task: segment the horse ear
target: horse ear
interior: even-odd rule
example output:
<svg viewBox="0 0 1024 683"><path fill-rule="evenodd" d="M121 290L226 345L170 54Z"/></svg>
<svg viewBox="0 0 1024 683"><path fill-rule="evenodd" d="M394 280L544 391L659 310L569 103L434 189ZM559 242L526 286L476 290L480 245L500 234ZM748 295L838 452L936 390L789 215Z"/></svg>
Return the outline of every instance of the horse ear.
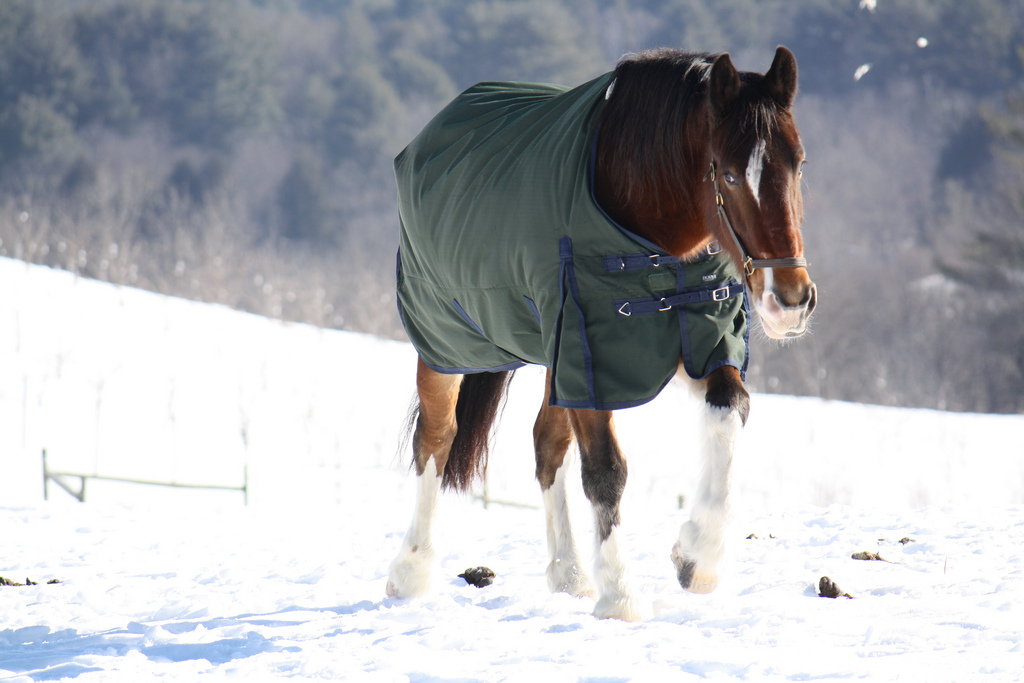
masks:
<svg viewBox="0 0 1024 683"><path fill-rule="evenodd" d="M729 113L740 92L740 79L728 53L721 53L714 61L711 70L709 82L709 97L713 113L720 119L725 118Z"/></svg>
<svg viewBox="0 0 1024 683"><path fill-rule="evenodd" d="M797 66L795 57L790 50L783 46L778 46L772 65L765 75L764 83L771 97L781 106L785 109L790 109L795 99L797 91Z"/></svg>

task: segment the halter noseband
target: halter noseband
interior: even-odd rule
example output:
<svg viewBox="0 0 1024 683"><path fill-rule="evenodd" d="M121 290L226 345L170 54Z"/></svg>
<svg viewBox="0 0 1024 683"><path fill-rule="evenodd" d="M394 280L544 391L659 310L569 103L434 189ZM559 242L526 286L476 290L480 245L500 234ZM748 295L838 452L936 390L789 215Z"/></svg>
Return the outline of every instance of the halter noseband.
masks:
<svg viewBox="0 0 1024 683"><path fill-rule="evenodd" d="M741 256L743 268L747 277L751 277L757 268L793 267L807 267L807 260L803 257L790 257L755 259L751 257L734 228L725 210L724 198L719 188L716 162L712 159L709 170L703 180L711 179L714 185L718 216L723 222L736 245Z"/></svg>

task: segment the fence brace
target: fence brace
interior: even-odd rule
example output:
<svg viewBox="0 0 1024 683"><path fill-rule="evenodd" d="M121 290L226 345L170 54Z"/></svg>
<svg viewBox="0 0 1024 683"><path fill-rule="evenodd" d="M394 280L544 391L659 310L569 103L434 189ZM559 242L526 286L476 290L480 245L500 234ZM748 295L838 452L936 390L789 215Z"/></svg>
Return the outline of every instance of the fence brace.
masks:
<svg viewBox="0 0 1024 683"><path fill-rule="evenodd" d="M80 502L85 502L86 486L87 480L92 479L115 482L177 488L238 491L242 492L245 506L249 504L249 483L248 462L243 465L243 484L239 486L192 484L136 479L93 474L56 471L50 469L47 460L47 450L42 449L44 500L49 500L48 490L48 482L53 481L65 491ZM77 488L65 478L78 478Z"/></svg>

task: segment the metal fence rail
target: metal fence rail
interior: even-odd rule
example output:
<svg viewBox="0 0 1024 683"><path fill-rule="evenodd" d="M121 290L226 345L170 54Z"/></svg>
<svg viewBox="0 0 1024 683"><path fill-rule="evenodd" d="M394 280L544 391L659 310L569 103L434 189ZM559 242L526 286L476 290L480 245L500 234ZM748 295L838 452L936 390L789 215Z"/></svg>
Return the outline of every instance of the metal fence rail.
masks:
<svg viewBox="0 0 1024 683"><path fill-rule="evenodd" d="M138 479L92 474L59 471L51 470L48 465L47 458L47 450L42 450L44 499L49 501L49 490L48 483L52 481L74 498L81 502L85 502L86 488L86 482L91 479L106 481L164 487L211 490L239 491L243 494L244 504L249 505L249 476L247 463L243 468L243 484L239 486L199 484ZM77 486L67 480L71 478L79 480Z"/></svg>

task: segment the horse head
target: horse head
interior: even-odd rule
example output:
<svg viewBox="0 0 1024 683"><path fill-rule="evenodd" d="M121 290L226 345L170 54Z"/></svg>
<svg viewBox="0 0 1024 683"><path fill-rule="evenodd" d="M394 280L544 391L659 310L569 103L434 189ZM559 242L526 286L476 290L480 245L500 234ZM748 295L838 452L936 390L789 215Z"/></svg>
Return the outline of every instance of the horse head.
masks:
<svg viewBox="0 0 1024 683"><path fill-rule="evenodd" d="M795 57L787 48L779 46L770 69L763 75L736 70L727 52L720 55L713 61L708 82L708 108L711 121L710 166L706 178L714 184L716 217L711 220L716 238L744 271L751 299L767 336L780 340L803 335L816 304L816 289L806 270L801 229L804 216L801 189L804 149L790 109L797 91L797 69Z"/></svg>

